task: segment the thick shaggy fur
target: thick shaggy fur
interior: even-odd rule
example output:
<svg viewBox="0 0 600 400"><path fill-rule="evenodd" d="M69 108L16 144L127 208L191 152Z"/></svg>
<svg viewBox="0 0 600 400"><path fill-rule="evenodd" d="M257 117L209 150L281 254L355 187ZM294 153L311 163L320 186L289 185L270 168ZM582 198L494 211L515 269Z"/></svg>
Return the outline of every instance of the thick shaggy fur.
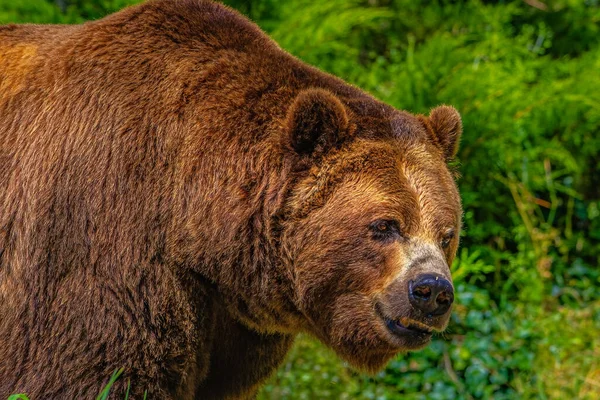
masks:
<svg viewBox="0 0 600 400"><path fill-rule="evenodd" d="M460 204L454 183L444 161L453 155L461 128L459 115L449 107L436 108L437 116L416 117L383 104L342 81L306 65L284 52L252 23L224 6L199 0L148 1L98 21L76 26L0 26L0 399L11 393L26 392L34 399L94 398L115 368L124 367L136 399L146 390L155 399L251 398L283 359L297 332L306 331L320 338L353 364L370 371L379 368L393 355L410 347L390 341L374 319L372 297L385 292L404 269L399 244L377 244L365 236L363 219L379 207L392 207L408 234L434 243L445 226L460 227ZM458 246L455 239L438 264L450 263ZM116 398L121 398L127 378L115 387ZM404 301L387 310L402 312ZM445 321L428 321L441 329Z"/></svg>

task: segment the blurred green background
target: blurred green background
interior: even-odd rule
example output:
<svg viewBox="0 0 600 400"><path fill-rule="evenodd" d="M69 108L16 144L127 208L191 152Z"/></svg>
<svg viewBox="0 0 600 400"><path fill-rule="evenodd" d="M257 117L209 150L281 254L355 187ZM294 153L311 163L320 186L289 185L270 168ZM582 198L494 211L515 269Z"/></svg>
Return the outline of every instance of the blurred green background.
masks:
<svg viewBox="0 0 600 400"><path fill-rule="evenodd" d="M370 377L355 373L315 340L301 336L284 365L261 392L260 399L429 399L600 398L600 145L600 0L534 0L512 1L453 0L227 0L229 4L254 20L289 52L372 93L376 97L399 108L422 114L441 102L456 106L464 117L464 133L457 163L463 176L459 180L465 210L462 243L453 271L458 296L451 324L426 350L396 358L383 373ZM73 23L96 19L137 1L133 0L0 0L0 22Z"/></svg>

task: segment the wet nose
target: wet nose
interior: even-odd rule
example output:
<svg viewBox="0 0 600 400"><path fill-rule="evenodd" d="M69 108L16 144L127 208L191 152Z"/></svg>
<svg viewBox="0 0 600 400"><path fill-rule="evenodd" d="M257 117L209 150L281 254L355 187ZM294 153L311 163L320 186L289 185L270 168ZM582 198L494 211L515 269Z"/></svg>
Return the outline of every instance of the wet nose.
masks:
<svg viewBox="0 0 600 400"><path fill-rule="evenodd" d="M409 286L409 298L411 305L425 314L432 316L437 316L445 314L450 308L454 299L453 287L449 281L440 275L424 274L417 277L414 281L410 281Z"/></svg>

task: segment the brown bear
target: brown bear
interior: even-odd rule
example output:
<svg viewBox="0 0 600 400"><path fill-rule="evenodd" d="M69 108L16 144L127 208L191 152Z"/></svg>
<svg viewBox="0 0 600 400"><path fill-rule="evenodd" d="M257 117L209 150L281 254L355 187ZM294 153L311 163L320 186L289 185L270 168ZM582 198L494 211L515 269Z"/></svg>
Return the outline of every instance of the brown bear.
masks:
<svg viewBox="0 0 600 400"><path fill-rule="evenodd" d="M450 106L439 106L426 117L396 110L345 82L305 64L283 51L254 24L227 7L203 0L155 0L79 26L11 25L0 27L0 399L12 393L27 393L33 399L94 399L116 367L126 371L113 389L114 398L122 398L129 378L134 399L146 390L153 399L254 398L261 383L279 366L299 331L313 335L358 369L372 373L398 353L423 347L448 321L453 295L449 267L457 248L461 217L459 194L447 163L455 154L462 128L459 114Z"/></svg>

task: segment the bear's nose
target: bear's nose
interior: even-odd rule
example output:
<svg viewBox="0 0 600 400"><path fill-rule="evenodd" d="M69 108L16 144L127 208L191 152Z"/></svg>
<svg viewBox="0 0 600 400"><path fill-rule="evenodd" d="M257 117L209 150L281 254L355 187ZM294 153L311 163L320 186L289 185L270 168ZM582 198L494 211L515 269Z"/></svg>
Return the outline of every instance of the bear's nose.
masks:
<svg viewBox="0 0 600 400"><path fill-rule="evenodd" d="M449 281L440 275L424 274L417 277L417 279L409 282L409 298L411 305L425 314L431 316L437 316L445 314L450 308L454 299L453 287Z"/></svg>

